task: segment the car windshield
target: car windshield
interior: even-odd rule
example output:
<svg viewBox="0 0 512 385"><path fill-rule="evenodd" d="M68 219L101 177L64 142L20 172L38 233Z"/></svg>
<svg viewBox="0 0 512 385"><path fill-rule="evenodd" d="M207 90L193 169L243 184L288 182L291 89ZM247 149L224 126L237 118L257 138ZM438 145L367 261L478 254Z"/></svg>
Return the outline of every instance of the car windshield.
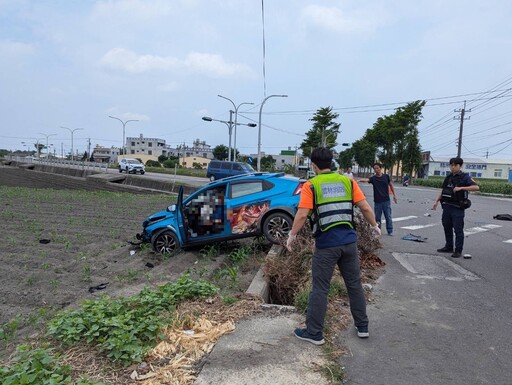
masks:
<svg viewBox="0 0 512 385"><path fill-rule="evenodd" d="M136 160L127 160L127 163L134 164L139 164L140 162Z"/></svg>
<svg viewBox="0 0 512 385"><path fill-rule="evenodd" d="M255 171L249 164L245 163L243 163L242 166L243 169L246 170L251 171Z"/></svg>

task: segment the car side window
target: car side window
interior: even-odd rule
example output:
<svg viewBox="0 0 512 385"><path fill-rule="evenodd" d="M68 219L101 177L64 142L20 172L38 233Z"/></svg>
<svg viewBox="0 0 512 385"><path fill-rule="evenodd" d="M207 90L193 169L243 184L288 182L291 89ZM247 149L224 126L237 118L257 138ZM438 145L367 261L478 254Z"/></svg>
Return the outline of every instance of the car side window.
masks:
<svg viewBox="0 0 512 385"><path fill-rule="evenodd" d="M231 198L237 198L248 195L264 191L263 190L263 186L261 181L248 181L250 182L231 184Z"/></svg>
<svg viewBox="0 0 512 385"><path fill-rule="evenodd" d="M241 165L235 163L233 166L233 170L237 170L238 171L242 170L242 169Z"/></svg>
<svg viewBox="0 0 512 385"><path fill-rule="evenodd" d="M231 163L227 162L221 164L221 169L231 169Z"/></svg>

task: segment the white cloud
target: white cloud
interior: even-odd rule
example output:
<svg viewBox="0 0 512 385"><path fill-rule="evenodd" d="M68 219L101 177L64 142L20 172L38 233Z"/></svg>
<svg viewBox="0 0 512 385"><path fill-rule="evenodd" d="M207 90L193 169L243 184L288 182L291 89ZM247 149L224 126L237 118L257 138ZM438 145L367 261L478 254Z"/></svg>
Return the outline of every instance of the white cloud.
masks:
<svg viewBox="0 0 512 385"><path fill-rule="evenodd" d="M8 57L15 57L29 55L33 54L35 50L33 45L20 42L16 41L4 40L0 40L0 54L4 59Z"/></svg>
<svg viewBox="0 0 512 385"><path fill-rule="evenodd" d="M123 70L132 73L139 73L157 70L170 70L176 68L178 64L178 60L171 57L166 58L150 55L137 56L134 52L121 48L114 48L106 53L103 57L100 62L105 67L117 70Z"/></svg>
<svg viewBox="0 0 512 385"><path fill-rule="evenodd" d="M164 92L174 92L178 90L179 88L179 86L177 82L176 82L173 81L166 84L161 85L157 87L158 90Z"/></svg>
<svg viewBox="0 0 512 385"><path fill-rule="evenodd" d="M344 11L337 7L330 7L315 5L308 5L302 9L301 16L302 21L306 24L330 31L341 33L368 32L372 32L385 22L387 13L383 10L376 10L373 5L371 10L362 8L354 11ZM380 8L377 4L374 6Z"/></svg>
<svg viewBox="0 0 512 385"><path fill-rule="evenodd" d="M217 77L227 77L235 75L250 76L252 77L253 73L249 66L242 64L234 64L226 63L222 57L222 56L214 54L198 53L190 53L184 61L185 68L186 67L194 72L198 72Z"/></svg>
<svg viewBox="0 0 512 385"><path fill-rule="evenodd" d="M130 112L120 112L121 108L119 107L112 107L107 110L107 115L115 117L124 121L129 120L149 121L150 117L146 115L138 113Z"/></svg>
<svg viewBox="0 0 512 385"><path fill-rule="evenodd" d="M157 0L153 1L143 0L105 0L96 3L92 12L93 18L110 18L114 15L124 18L127 17L131 19L150 19L163 16L170 13L173 7L173 3L165 0Z"/></svg>
<svg viewBox="0 0 512 385"><path fill-rule="evenodd" d="M201 73L213 77L226 77L236 75L253 77L253 73L249 66L242 64L231 64L225 62L222 56L218 55L203 53L192 53L188 54L185 60L181 61L173 57L166 57L150 55L139 55L129 50L122 48L114 48L107 52L99 62L104 67L116 70L121 70L132 73L141 73L155 71L187 70L193 73Z"/></svg>

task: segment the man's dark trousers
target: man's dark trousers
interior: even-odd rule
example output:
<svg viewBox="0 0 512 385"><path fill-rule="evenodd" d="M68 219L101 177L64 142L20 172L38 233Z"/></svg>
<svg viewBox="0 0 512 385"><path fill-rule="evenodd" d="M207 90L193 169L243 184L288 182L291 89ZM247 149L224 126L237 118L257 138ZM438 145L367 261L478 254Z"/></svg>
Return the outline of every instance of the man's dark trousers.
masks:
<svg viewBox="0 0 512 385"><path fill-rule="evenodd" d="M455 231L455 252L462 253L464 241L464 221L465 213L464 209L448 204L443 204L442 222L444 229L446 242L445 247L453 249L453 234Z"/></svg>

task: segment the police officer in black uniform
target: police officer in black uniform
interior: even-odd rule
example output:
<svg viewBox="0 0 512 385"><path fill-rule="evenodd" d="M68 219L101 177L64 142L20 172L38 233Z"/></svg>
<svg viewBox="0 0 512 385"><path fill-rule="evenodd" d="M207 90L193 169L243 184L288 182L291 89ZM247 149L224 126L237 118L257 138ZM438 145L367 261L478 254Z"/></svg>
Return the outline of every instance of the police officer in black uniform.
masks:
<svg viewBox="0 0 512 385"><path fill-rule="evenodd" d="M462 172L463 159L459 157L450 158L450 167L451 173L448 174L443 182L442 189L433 205L432 209L436 210L438 204L440 201L443 209L442 222L445 234L445 246L436 251L443 252L452 253L451 257L456 258L461 257L463 248L464 238L464 225L465 209L469 207L471 203L468 198L468 191L478 191L479 187L471 177L466 173ZM454 250L453 233L455 233L455 248Z"/></svg>

